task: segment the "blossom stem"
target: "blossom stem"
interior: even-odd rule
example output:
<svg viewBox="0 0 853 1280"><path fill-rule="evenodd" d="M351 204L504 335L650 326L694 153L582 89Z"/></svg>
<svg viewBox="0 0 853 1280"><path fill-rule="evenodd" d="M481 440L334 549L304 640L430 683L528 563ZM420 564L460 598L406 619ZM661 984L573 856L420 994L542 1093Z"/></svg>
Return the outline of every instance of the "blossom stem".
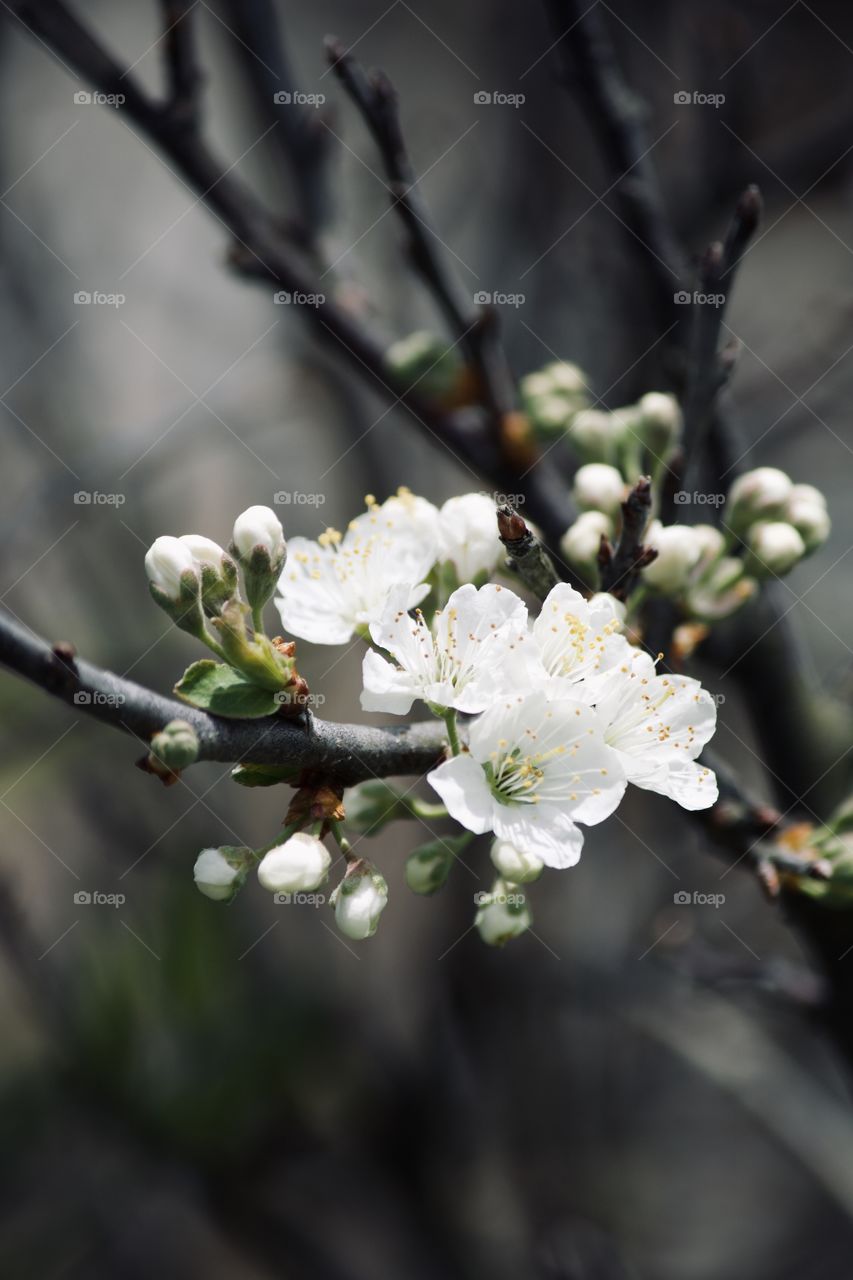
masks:
<svg viewBox="0 0 853 1280"><path fill-rule="evenodd" d="M411 814L415 817L425 821L436 820L447 817L448 812L445 806L441 804L432 804L417 797L406 803L408 803Z"/></svg>
<svg viewBox="0 0 853 1280"><path fill-rule="evenodd" d="M331 832L340 849L342 854L349 863L353 857L351 844L348 838L344 835L341 823L335 819L330 822Z"/></svg>
<svg viewBox="0 0 853 1280"><path fill-rule="evenodd" d="M457 718L455 709L449 707L444 713L444 719L452 755L455 756L459 755L461 750L457 727Z"/></svg>
<svg viewBox="0 0 853 1280"><path fill-rule="evenodd" d="M252 626L255 635L265 635L262 615L263 611L263 605L255 605L252 609Z"/></svg>

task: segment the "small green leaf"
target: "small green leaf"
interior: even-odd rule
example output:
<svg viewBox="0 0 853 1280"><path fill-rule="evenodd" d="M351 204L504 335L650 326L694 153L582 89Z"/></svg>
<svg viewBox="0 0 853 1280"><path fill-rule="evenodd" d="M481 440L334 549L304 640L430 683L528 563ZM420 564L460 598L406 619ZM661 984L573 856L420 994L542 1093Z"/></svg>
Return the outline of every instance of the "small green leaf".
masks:
<svg viewBox="0 0 853 1280"><path fill-rule="evenodd" d="M285 766L249 763L237 765L232 771L231 776L234 781L242 786L251 788L258 787L266 787L291 781L299 772L302 767Z"/></svg>
<svg viewBox="0 0 853 1280"><path fill-rule="evenodd" d="M278 709L279 704L273 692L251 683L239 672L228 666L209 659L203 659L192 664L175 687L175 693L190 704L220 716L239 718L256 718L270 715Z"/></svg>

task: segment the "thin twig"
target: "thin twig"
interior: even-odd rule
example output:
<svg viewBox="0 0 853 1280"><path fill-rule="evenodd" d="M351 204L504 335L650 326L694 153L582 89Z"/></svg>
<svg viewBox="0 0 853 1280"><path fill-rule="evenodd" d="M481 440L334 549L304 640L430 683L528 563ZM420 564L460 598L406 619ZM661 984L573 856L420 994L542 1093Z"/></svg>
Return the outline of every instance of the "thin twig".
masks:
<svg viewBox="0 0 853 1280"><path fill-rule="evenodd" d="M509 504L497 508L497 520L499 536L507 552L509 562L518 572L522 580L535 596L543 600L560 580L551 558L546 549L517 512Z"/></svg>
<svg viewBox="0 0 853 1280"><path fill-rule="evenodd" d="M601 590L609 593L621 601L626 601L639 582L642 569L657 559L657 550L643 545L643 538L648 524L652 503L652 493L650 479L643 477L636 482L622 505L622 522L619 539L615 549L606 537L602 537L598 558Z"/></svg>

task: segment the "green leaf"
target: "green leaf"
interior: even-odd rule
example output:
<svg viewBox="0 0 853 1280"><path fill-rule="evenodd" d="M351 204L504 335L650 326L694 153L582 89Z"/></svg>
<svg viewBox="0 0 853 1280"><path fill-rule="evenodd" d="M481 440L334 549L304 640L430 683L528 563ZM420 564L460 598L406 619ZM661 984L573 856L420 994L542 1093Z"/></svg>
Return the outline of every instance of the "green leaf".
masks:
<svg viewBox="0 0 853 1280"><path fill-rule="evenodd" d="M188 703L219 716L239 718L256 718L270 715L278 709L279 704L273 692L251 683L239 672L228 666L209 659L203 659L192 664L175 687L175 693Z"/></svg>
<svg viewBox="0 0 853 1280"><path fill-rule="evenodd" d="M237 765L232 771L231 776L234 781L243 787L266 787L291 781L301 771L301 767L285 766L249 763Z"/></svg>

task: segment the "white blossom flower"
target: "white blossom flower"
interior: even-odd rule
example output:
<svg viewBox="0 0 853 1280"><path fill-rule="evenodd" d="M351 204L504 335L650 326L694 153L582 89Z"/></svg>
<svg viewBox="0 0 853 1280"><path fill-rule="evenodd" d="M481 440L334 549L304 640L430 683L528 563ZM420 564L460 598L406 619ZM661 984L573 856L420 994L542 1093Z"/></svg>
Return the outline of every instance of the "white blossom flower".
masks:
<svg viewBox="0 0 853 1280"><path fill-rule="evenodd" d="M402 492L381 506L370 500L367 511L351 522L345 534L330 529L316 541L300 537L290 539L288 561L279 583L282 595L276 599L284 628L291 634L317 644L340 644L348 642L356 631L362 631L382 617L390 589L397 584L410 584L407 608L415 607L429 592L428 576L438 555L437 510L423 500Z"/></svg>
<svg viewBox="0 0 853 1280"><path fill-rule="evenodd" d="M490 830L524 854L535 855L550 867L569 867L579 859L584 836L576 823L596 824L615 811L627 784L618 756L604 742L596 712L571 698L553 699L542 689L497 701L471 724L469 732L469 752L450 758L427 776L453 818L470 831L481 834Z"/></svg>
<svg viewBox="0 0 853 1280"><path fill-rule="evenodd" d="M219 848L206 848L199 854L194 865L193 873L196 886L202 894L215 901L226 901L233 896L240 873L238 868L229 863Z"/></svg>
<svg viewBox="0 0 853 1280"><path fill-rule="evenodd" d="M478 589L468 583L452 593L445 608L436 613L432 629L419 612L413 619L407 611L411 588L404 585L391 589L382 618L369 628L375 644L388 651L398 663L396 667L373 649L364 656L362 709L406 715L416 697L437 708L452 708L472 714L483 710L503 691L507 691L518 678L510 666L520 667L527 631L527 611L523 601L508 589L490 583Z"/></svg>
<svg viewBox="0 0 853 1280"><path fill-rule="evenodd" d="M680 675L658 675L652 658L642 650L632 649L627 661L593 679L587 695L594 701L606 744L616 752L628 781L639 787L665 795L691 811L709 807L717 800L717 781L712 771L694 761L716 729L716 703L696 679Z"/></svg>
<svg viewBox="0 0 853 1280"><path fill-rule="evenodd" d="M292 893L307 892L317 888L325 881L331 862L330 852L319 838L306 832L296 832L282 844L268 851L258 866L258 880L264 888L273 893Z"/></svg>
<svg viewBox="0 0 853 1280"><path fill-rule="evenodd" d="M172 601L178 601L181 595L181 576L188 571L197 574L196 562L190 549L178 537L162 536L156 539L146 554L144 563L147 576L151 585L161 591Z"/></svg>
<svg viewBox="0 0 853 1280"><path fill-rule="evenodd" d="M337 926L342 933L353 940L360 941L375 934L381 914L388 902L388 888L384 877L372 866L362 871L347 875L333 893L332 898Z"/></svg>
<svg viewBox="0 0 853 1280"><path fill-rule="evenodd" d="M439 514L439 559L453 563L459 583L471 582L480 575L490 575L499 562L503 551L498 534L495 502L482 493L472 493L449 499L442 507Z"/></svg>
<svg viewBox="0 0 853 1280"><path fill-rule="evenodd" d="M532 687L547 687L555 696L582 697L581 692L575 686L624 659L631 647L621 631L625 611L620 603L607 593L599 593L587 600L567 583L559 583L549 592L532 627L532 645L525 650L527 677Z"/></svg>
<svg viewBox="0 0 853 1280"><path fill-rule="evenodd" d="M256 547L261 547L266 551L273 566L279 566L285 555L286 546L281 523L271 508L257 504L247 509L237 517L234 524L232 538L234 547L241 560L248 561Z"/></svg>

